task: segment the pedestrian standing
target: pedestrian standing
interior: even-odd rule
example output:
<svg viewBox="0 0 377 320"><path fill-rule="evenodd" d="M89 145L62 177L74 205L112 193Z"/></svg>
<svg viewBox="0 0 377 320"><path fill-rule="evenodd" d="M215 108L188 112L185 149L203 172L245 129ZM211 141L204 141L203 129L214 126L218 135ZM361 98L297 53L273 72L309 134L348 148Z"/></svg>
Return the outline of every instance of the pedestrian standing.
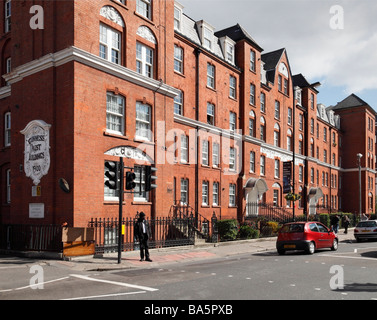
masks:
<svg viewBox="0 0 377 320"><path fill-rule="evenodd" d="M348 233L348 229L350 222L350 220L348 216L346 214L345 216L344 214L342 223L345 229L344 233L346 234Z"/></svg>
<svg viewBox="0 0 377 320"><path fill-rule="evenodd" d="M141 212L138 220L135 225L134 230L134 234L135 238L139 241L140 245L140 261L144 261L144 257L146 262L147 261L152 262L149 255L149 250L148 241L151 235L150 228L148 221L146 221L144 212Z"/></svg>
<svg viewBox="0 0 377 320"><path fill-rule="evenodd" d="M331 222L332 228L334 233L336 234L338 233L339 225L339 220L340 220L338 215L337 214L333 216Z"/></svg>

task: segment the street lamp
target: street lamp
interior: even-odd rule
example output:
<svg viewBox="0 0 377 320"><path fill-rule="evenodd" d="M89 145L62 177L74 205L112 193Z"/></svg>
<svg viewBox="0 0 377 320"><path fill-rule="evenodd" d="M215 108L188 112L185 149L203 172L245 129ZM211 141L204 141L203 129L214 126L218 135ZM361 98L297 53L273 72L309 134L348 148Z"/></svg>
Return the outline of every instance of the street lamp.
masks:
<svg viewBox="0 0 377 320"><path fill-rule="evenodd" d="M361 158L364 156L360 153L358 153L357 156L358 161L359 177L359 213L361 219L362 211L362 206L361 189Z"/></svg>

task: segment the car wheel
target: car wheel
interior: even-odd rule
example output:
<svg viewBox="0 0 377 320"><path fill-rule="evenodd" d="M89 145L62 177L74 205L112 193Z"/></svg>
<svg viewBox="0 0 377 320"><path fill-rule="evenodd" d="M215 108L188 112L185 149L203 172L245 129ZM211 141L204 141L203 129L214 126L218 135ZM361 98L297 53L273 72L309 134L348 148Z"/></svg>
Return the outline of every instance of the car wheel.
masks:
<svg viewBox="0 0 377 320"><path fill-rule="evenodd" d="M314 254L315 250L315 244L314 242L310 242L309 244L308 242L308 246L306 250L306 253L310 254Z"/></svg>
<svg viewBox="0 0 377 320"><path fill-rule="evenodd" d="M334 239L333 242L333 244L331 248L332 251L337 251L338 249L338 243L337 239Z"/></svg>

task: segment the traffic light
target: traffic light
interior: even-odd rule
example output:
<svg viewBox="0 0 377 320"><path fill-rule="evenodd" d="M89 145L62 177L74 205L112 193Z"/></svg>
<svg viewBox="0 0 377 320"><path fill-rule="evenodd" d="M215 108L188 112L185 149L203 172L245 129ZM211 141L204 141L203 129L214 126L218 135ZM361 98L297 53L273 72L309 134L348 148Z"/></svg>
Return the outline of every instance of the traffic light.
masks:
<svg viewBox="0 0 377 320"><path fill-rule="evenodd" d="M151 167L152 166L148 166L146 167L145 184L145 191L147 192L152 190L153 189L157 188L157 184L153 184L154 181L157 180L157 176L153 175L156 171L157 173L157 168Z"/></svg>
<svg viewBox="0 0 377 320"><path fill-rule="evenodd" d="M134 172L128 171L130 172L126 172L126 190L131 190L135 189L136 185L137 184L133 181L136 179L136 176Z"/></svg>
<svg viewBox="0 0 377 320"><path fill-rule="evenodd" d="M115 162L106 161L105 163L105 167L109 170L105 172L105 176L109 179L105 181L105 185L109 188L113 190L118 190L119 188L119 183L118 181L120 177L119 163Z"/></svg>

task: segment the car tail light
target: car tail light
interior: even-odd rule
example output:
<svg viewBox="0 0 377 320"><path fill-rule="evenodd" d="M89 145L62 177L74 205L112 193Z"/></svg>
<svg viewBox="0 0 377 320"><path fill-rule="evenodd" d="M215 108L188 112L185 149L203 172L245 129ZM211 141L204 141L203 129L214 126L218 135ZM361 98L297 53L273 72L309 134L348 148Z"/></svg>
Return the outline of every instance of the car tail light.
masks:
<svg viewBox="0 0 377 320"><path fill-rule="evenodd" d="M358 233L359 231L360 230L356 229L355 228L354 233Z"/></svg>
<svg viewBox="0 0 377 320"><path fill-rule="evenodd" d="M377 229L374 229L373 232L377 232Z"/></svg>

